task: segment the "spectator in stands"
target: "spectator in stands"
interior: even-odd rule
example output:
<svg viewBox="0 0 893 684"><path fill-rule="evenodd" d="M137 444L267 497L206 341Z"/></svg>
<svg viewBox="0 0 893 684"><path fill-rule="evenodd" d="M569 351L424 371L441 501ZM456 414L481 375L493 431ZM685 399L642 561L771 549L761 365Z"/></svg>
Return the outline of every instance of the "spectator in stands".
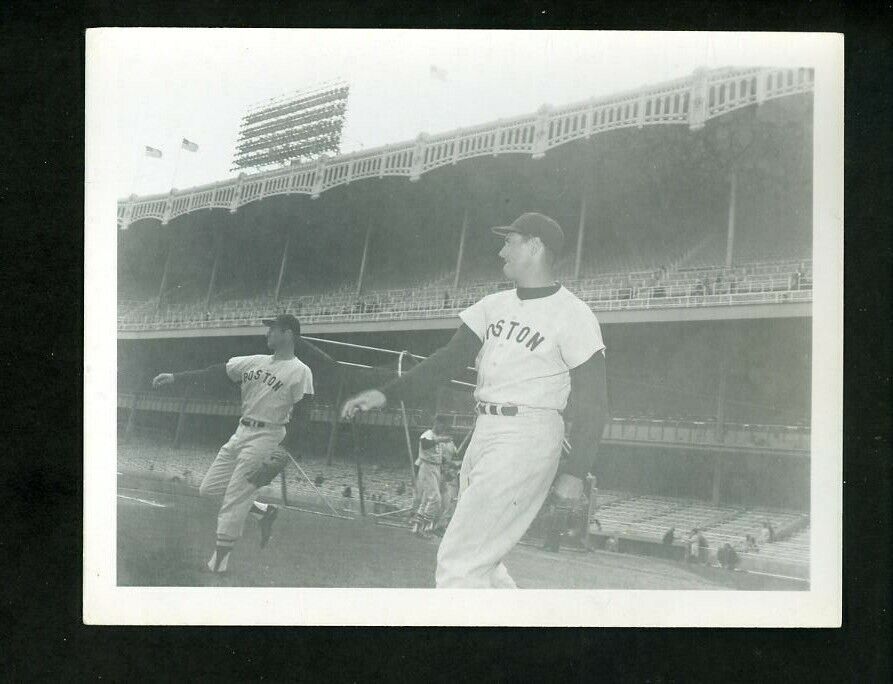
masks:
<svg viewBox="0 0 893 684"><path fill-rule="evenodd" d="M317 488L321 487L325 479L322 475L317 475L314 479L314 484Z"/></svg>
<svg viewBox="0 0 893 684"><path fill-rule="evenodd" d="M590 535L591 524L590 519L590 503L594 501L597 493L597 480L595 476L590 473L587 476L584 486L584 500L587 505L583 506L577 510L571 535L578 540L579 544L585 551L590 552L595 551ZM601 530L600 522L596 521L597 529Z"/></svg>
<svg viewBox="0 0 893 684"><path fill-rule="evenodd" d="M343 489L342 490L342 497L345 498L352 498L352 489L350 485L345 485Z"/></svg>
<svg viewBox="0 0 893 684"><path fill-rule="evenodd" d="M609 536L605 543L605 547L607 551L616 552L618 551L618 544L617 539L613 536Z"/></svg>
<svg viewBox="0 0 893 684"><path fill-rule="evenodd" d="M759 551L759 549L756 542L756 538L751 534L747 534L745 538L745 553L755 553Z"/></svg>
<svg viewBox="0 0 893 684"><path fill-rule="evenodd" d="M770 543L775 541L775 531L773 527L769 521L763 521L763 527L761 531L761 541L763 544Z"/></svg>
<svg viewBox="0 0 893 684"><path fill-rule="evenodd" d="M707 554L708 544L706 539L698 528L694 528L689 534L686 543L687 558L688 562L698 562L707 563Z"/></svg>
<svg viewBox="0 0 893 684"><path fill-rule="evenodd" d="M736 568L740 561L740 559L734 548L727 542L717 551L717 559L722 567L727 570L732 571Z"/></svg>
<svg viewBox="0 0 893 684"><path fill-rule="evenodd" d="M665 545L672 545L675 540L675 527L671 527L664 535L661 542Z"/></svg>
<svg viewBox="0 0 893 684"><path fill-rule="evenodd" d="M697 529L693 529L689 534L685 541L685 549L686 561L690 563L696 562L698 552L697 543Z"/></svg>
<svg viewBox="0 0 893 684"><path fill-rule="evenodd" d="M405 482L401 481L396 484L395 490L395 494L398 496L402 496L406 491L406 487Z"/></svg>
<svg viewBox="0 0 893 684"><path fill-rule="evenodd" d="M696 530L697 534L696 538L698 551L698 561L706 565L708 561L708 542L700 530Z"/></svg>

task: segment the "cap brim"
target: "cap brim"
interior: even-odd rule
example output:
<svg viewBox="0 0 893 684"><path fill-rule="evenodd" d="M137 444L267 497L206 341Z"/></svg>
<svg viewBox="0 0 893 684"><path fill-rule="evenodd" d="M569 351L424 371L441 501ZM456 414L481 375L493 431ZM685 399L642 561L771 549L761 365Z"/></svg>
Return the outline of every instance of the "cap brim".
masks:
<svg viewBox="0 0 893 684"><path fill-rule="evenodd" d="M512 232L519 232L511 226L496 226L491 228L491 232L502 237L503 237Z"/></svg>

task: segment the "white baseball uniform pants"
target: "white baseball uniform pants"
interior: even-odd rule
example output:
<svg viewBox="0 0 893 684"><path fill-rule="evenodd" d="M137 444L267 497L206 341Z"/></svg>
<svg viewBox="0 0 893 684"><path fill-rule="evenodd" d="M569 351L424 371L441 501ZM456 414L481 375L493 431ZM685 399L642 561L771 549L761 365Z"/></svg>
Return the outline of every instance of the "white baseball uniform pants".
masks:
<svg viewBox="0 0 893 684"><path fill-rule="evenodd" d="M502 560L521 538L539 512L555 476L559 462L564 431L564 420L556 410L527 410L515 416L479 415L460 472L460 489L456 508L439 548L437 556L436 584L437 588L516 588Z"/></svg>
<svg viewBox="0 0 893 684"><path fill-rule="evenodd" d="M260 465L264 458L282 442L286 435L285 426L269 426L262 428L249 427L240 424L236 431L220 449L214 461L206 473L200 486L200 495L208 497L224 497L218 514L217 537L219 546L232 546L242 536L246 519L252 506L257 487L246 479Z"/></svg>
<svg viewBox="0 0 893 684"><path fill-rule="evenodd" d="M441 466L422 460L417 475L417 487L420 493L420 503L417 509L417 517L419 521L426 525L432 524L440 512L441 504Z"/></svg>

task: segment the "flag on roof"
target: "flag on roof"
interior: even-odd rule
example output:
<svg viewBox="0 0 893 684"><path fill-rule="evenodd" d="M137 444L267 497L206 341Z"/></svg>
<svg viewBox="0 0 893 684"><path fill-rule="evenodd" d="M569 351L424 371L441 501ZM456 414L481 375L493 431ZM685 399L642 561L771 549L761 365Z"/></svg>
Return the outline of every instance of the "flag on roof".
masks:
<svg viewBox="0 0 893 684"><path fill-rule="evenodd" d="M163 155L161 150L149 146L145 146L145 155L149 157L156 158L162 158Z"/></svg>
<svg viewBox="0 0 893 684"><path fill-rule="evenodd" d="M182 148L188 151L193 152L198 152L198 145L195 143L188 140L184 138L182 141Z"/></svg>

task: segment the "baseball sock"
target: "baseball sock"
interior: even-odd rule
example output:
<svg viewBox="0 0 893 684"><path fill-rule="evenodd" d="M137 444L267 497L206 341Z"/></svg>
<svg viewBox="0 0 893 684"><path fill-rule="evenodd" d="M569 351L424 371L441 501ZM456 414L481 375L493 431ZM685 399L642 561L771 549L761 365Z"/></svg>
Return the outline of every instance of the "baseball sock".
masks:
<svg viewBox="0 0 893 684"><path fill-rule="evenodd" d="M212 557L208 563L208 568L213 572L224 572L227 570L228 562L228 558L232 549L232 546L222 546L218 545Z"/></svg>

